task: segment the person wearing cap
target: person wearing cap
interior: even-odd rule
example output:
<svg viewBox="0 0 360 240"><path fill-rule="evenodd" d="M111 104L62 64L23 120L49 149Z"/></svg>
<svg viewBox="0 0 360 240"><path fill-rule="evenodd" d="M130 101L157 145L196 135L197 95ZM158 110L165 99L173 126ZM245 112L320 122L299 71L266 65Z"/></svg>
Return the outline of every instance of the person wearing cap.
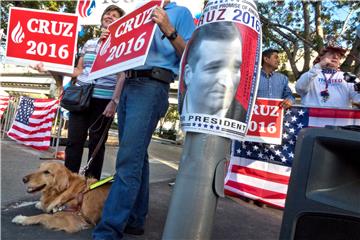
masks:
<svg viewBox="0 0 360 240"><path fill-rule="evenodd" d="M101 219L93 232L93 239L121 239L124 233L136 235L144 234L145 221L148 212L149 196L149 164L148 147L153 133L159 120L167 112L170 84L178 74L181 56L185 48L185 44L190 38L195 27L191 12L185 7L179 6L174 2L166 0L163 7L156 7L151 14L152 20L157 25L145 64L126 72L126 78L119 102L118 111L119 135L119 148L116 163L116 171L110 191L104 206Z"/></svg>
<svg viewBox="0 0 360 240"><path fill-rule="evenodd" d="M318 57L314 61L314 66L307 72L301 75L296 84L296 91L301 97L301 103L305 106L328 107L347 108L351 108L352 102L356 103L360 103L360 94L354 90L354 83L349 83L344 80L344 72L340 71L339 68L341 59L345 56L346 50L338 47L328 46L321 50Z"/></svg>
<svg viewBox="0 0 360 240"><path fill-rule="evenodd" d="M78 173L80 169L84 147L87 137L89 136L88 155L88 159L90 159L97 146L105 130L106 125L106 121L111 121L116 111L117 104L125 75L122 73L105 76L92 81L88 79L91 68L102 41L102 36L87 40L80 52L80 56L77 65L70 77L76 77L76 85L85 85L94 83L94 87L90 101L90 105L88 109L80 112L71 112L69 117L68 134L65 152L65 166L74 173ZM100 180L102 170L105 152L105 143L109 134L106 131L104 140L97 153L93 158L89 167L85 173L86 177L93 177ZM102 30L106 29L110 24L125 15L125 11L116 5L110 5L103 11L100 22ZM39 63L31 67L41 72L46 71L43 63ZM53 76L66 74L49 71ZM105 123L100 119L103 115ZM96 131L91 130L96 128Z"/></svg>
<svg viewBox="0 0 360 240"><path fill-rule="evenodd" d="M277 70L280 63L279 57L278 55L279 51L275 49L270 49L265 50L262 54L262 67L260 75L260 79L257 93L257 97L266 98L272 98L283 99L280 106L286 109L291 107L295 103L295 99L292 94L292 92L288 85L288 79L285 75L274 71Z"/></svg>

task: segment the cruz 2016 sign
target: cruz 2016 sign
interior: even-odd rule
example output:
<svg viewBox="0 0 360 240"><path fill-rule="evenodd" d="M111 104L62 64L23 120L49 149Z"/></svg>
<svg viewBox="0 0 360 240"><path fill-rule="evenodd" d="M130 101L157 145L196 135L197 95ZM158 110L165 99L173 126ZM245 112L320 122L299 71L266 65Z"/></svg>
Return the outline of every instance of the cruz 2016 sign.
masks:
<svg viewBox="0 0 360 240"><path fill-rule="evenodd" d="M110 34L102 44L94 62L89 77L90 79L94 79L111 74L127 70L135 67L144 65L152 40L155 30L155 24L152 20L151 14L157 6L163 6L163 1L151 1L136 10L112 23L108 28Z"/></svg>
<svg viewBox="0 0 360 240"><path fill-rule="evenodd" d="M69 73L73 72L74 57L76 52L77 34L77 25L78 17L72 14L62 13L12 7L10 13L8 27L6 53L6 62L25 66L34 63L43 62L46 69L60 72Z"/></svg>
<svg viewBox="0 0 360 240"><path fill-rule="evenodd" d="M277 99L257 98L253 110L251 120L250 118L247 134L244 141L249 141L256 142L272 144L282 144L282 138L283 128L282 130L283 122L283 118L284 112L280 105L283 100L281 99Z"/></svg>

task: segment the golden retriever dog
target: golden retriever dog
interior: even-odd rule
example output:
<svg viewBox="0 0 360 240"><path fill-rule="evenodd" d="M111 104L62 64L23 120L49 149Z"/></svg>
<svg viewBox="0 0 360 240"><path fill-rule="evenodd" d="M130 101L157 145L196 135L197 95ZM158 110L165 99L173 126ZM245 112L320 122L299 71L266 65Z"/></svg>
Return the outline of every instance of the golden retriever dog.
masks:
<svg viewBox="0 0 360 240"><path fill-rule="evenodd" d="M88 179L72 172L66 168L63 164L58 162L49 161L41 164L38 170L24 177L23 181L27 186L27 192L32 193L41 192L40 202L36 207L41 209L47 213L33 216L25 216L19 215L13 218L12 222L18 224L24 225L41 224L49 229L58 230L62 230L71 233L86 229L96 225L100 218L104 202L107 197L111 184L104 184L89 191L89 186L98 180L91 178Z"/></svg>

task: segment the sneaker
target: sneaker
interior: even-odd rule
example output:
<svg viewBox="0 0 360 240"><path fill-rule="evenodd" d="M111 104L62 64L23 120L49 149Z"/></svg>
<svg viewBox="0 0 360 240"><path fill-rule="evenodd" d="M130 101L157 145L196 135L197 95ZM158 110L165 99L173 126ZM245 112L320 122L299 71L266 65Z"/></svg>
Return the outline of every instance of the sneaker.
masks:
<svg viewBox="0 0 360 240"><path fill-rule="evenodd" d="M142 228L138 228L127 226L126 226L124 230L124 233L134 235L143 235L144 233L144 229Z"/></svg>

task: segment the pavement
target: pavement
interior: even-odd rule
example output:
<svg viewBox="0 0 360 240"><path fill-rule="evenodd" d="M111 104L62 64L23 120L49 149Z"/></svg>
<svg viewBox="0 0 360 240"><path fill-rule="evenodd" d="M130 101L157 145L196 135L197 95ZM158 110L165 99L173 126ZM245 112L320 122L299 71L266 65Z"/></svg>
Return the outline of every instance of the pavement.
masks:
<svg viewBox="0 0 360 240"><path fill-rule="evenodd" d="M48 240L72 240L91 239L92 228L73 234L69 234L62 231L54 231L48 230L39 225L27 226L16 225L10 221L17 215L33 215L41 213L34 205L40 195L31 195L26 192L21 180L24 175L37 168L42 161L38 158L54 155L51 151L41 153L7 139L1 139L1 223L1 239L21 240L25 239ZM218 204L212 234L212 239L261 240L271 240L279 238L282 215L282 211L268 207L262 208L239 199L229 198L220 198ZM139 236L125 235L125 240L140 240L145 239L154 240L161 239L170 200L172 189L169 183L174 181L183 147L154 137L149 147L150 171L150 208L145 227L145 235ZM108 145L106 149L105 161L103 176L112 174L116 158L117 146ZM87 151L85 148L84 161Z"/></svg>

